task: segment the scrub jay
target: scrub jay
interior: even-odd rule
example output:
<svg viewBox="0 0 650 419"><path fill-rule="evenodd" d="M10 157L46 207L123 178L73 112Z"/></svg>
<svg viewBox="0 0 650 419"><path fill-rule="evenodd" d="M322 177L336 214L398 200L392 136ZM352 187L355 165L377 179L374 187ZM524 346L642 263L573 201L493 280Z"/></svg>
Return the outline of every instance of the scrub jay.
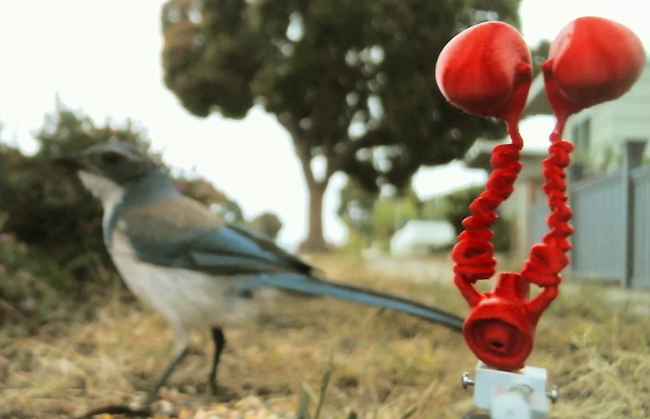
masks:
<svg viewBox="0 0 650 419"><path fill-rule="evenodd" d="M244 228L228 224L200 203L180 193L166 170L132 145L122 142L110 142L93 146L81 152L57 157L56 161L76 171L82 183L103 204L103 238L108 251L117 269L131 291L140 299L151 306L168 321L174 332L175 352L172 359L157 379L147 395L145 405L149 405L174 368L188 351L191 331L203 328L210 329L215 348L209 379L210 391L216 395L217 367L226 342L223 329L267 309L263 303L285 295L296 297L323 296L352 301L406 313L460 332L464 318L398 297L323 279L318 276L314 268L283 250L271 241Z"/></svg>

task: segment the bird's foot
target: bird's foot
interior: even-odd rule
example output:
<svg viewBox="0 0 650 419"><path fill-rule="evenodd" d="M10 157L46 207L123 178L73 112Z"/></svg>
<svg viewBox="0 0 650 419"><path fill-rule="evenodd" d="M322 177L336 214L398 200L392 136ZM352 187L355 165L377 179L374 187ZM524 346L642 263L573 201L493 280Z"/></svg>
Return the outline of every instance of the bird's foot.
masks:
<svg viewBox="0 0 650 419"><path fill-rule="evenodd" d="M215 382L211 381L208 384L209 389L209 393L212 398L219 402L225 403L239 398L240 397L239 393L235 390L229 387L219 385Z"/></svg>
<svg viewBox="0 0 650 419"><path fill-rule="evenodd" d="M157 391L155 392L150 391L147 394L144 401L142 402L141 409L150 409L150 407L155 400L157 395Z"/></svg>
<svg viewBox="0 0 650 419"><path fill-rule="evenodd" d="M102 406L92 409L81 415L76 417L75 419L88 419L98 415L120 415L132 418L148 418L154 416L148 406L148 405L138 409L133 409L128 406L122 405L115 405L111 404Z"/></svg>

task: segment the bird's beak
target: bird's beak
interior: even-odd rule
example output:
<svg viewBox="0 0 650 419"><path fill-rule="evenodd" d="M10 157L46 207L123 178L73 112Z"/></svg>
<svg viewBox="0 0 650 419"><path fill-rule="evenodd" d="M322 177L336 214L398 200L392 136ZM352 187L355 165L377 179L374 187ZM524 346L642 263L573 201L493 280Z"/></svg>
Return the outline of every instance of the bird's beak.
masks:
<svg viewBox="0 0 650 419"><path fill-rule="evenodd" d="M69 155L64 155L53 158L52 161L56 164L63 166L70 169L79 170L86 168L86 164L84 163L84 159L82 155L78 154L67 154Z"/></svg>

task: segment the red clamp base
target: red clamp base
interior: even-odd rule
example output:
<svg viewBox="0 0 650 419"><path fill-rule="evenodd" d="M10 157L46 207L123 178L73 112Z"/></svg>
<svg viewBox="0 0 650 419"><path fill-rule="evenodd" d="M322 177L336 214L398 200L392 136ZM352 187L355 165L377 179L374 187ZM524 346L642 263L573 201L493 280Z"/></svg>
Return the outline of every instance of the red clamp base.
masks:
<svg viewBox="0 0 650 419"><path fill-rule="evenodd" d="M557 295L557 288L553 287L545 289L542 294L535 299L529 300L529 282L516 273L501 273L493 290L482 294L478 293L471 285L457 277L456 284L469 302L472 309L463 326L463 335L468 346L477 358L496 369L515 371L524 367L525 363L533 348L535 329L541 315L553 299L553 294ZM465 295L467 291L471 295Z"/></svg>

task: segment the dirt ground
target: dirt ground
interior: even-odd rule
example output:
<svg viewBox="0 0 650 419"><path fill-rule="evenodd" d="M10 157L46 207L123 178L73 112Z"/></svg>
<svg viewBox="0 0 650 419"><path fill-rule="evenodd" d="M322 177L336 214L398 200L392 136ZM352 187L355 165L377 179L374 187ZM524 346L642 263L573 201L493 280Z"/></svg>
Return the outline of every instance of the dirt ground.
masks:
<svg viewBox="0 0 650 419"><path fill-rule="evenodd" d="M319 388L324 375L331 367L331 380L323 399L321 418L433 419L460 418L472 409L472 390L462 390L459 378L464 371L472 371L476 361L459 334L403 315L344 302L318 299L278 307L277 314L263 322L225 331L228 342L220 372L220 383L236 393L238 399L224 404L205 395L211 348L207 334L193 336L193 352L174 373L154 407L160 414L156 418L261 417L291 418L303 397L313 413L320 399ZM160 317L139 306L101 306L99 319L93 323L55 324L43 328L36 336L21 336L19 327L0 330L0 418L68 418L105 403L138 404L153 379L172 355L171 331ZM560 401L553 407L552 418L650 418L650 332L647 315L638 312L628 299L612 301L601 288L572 285L578 291L562 293L538 325L536 347L528 364L549 368L550 384L559 385ZM450 275L442 263L438 265L379 261L369 263L353 258L323 258L316 261L330 277L398 294L464 315L468 307L444 275ZM244 403L265 406L245 412Z"/></svg>

